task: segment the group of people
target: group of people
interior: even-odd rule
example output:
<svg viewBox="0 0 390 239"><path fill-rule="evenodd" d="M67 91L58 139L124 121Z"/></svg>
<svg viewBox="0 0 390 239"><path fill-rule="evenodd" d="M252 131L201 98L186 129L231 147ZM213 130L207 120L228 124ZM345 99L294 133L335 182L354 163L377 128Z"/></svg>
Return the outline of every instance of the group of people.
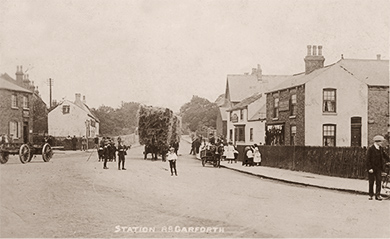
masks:
<svg viewBox="0 0 390 239"><path fill-rule="evenodd" d="M244 159L242 163L243 166L260 166L261 164L261 154L259 148L260 147L256 144L249 146L245 147L244 153L245 151L244 158Z"/></svg>
<svg viewBox="0 0 390 239"><path fill-rule="evenodd" d="M107 164L107 162L116 162L116 152L118 152L118 170L126 170L125 165L125 155L127 155L127 150L131 148L131 145L129 146L124 145L121 138L119 136L117 139L117 145L115 145L114 140L108 137L103 137L99 144L98 151L99 162L103 160L103 169L108 169ZM96 139L95 140L95 144L97 144Z"/></svg>
<svg viewBox="0 0 390 239"><path fill-rule="evenodd" d="M69 134L66 139L66 140L70 142L72 149L73 150L77 150L79 141L81 142L81 146L80 150L85 151L88 149L88 141L86 137L84 136L83 136L79 139L78 139L75 134L72 138Z"/></svg>

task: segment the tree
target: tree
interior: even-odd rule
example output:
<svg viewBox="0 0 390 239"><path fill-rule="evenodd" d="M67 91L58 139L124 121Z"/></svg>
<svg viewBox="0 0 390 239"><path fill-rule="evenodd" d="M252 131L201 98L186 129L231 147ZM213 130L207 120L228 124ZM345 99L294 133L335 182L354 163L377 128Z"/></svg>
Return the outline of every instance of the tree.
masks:
<svg viewBox="0 0 390 239"><path fill-rule="evenodd" d="M217 104L213 103L206 99L194 95L191 100L191 101L186 103L182 106L180 110L180 114L182 118L183 125L188 125L188 128L193 131L201 130L204 126L209 127L216 128L216 121L218 112L218 108Z"/></svg>

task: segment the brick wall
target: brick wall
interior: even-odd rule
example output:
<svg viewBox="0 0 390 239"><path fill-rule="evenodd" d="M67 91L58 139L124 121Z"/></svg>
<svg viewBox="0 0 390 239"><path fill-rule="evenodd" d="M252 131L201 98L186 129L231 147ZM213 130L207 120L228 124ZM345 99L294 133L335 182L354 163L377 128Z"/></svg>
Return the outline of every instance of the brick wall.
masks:
<svg viewBox="0 0 390 239"><path fill-rule="evenodd" d="M32 113L32 107L31 94L28 94L19 92L15 92L7 90L0 90L0 110L1 114L0 127L0 134L9 134L9 121L15 121L20 123L21 128L20 133L21 131L21 137L13 142L17 143L23 143L23 121L28 122L28 127L29 125L28 131L33 130ZM30 117L23 117L23 113L22 100L23 95L27 95L29 98L30 106ZM15 109L11 107L12 95L14 93L16 93L18 98L18 107L19 108ZM29 137L30 142L31 141L31 137Z"/></svg>
<svg viewBox="0 0 390 239"><path fill-rule="evenodd" d="M376 87L370 86L368 93L368 143L369 145L373 144L373 140L372 140L374 136L379 134L385 136L386 136L388 128L389 118L389 87Z"/></svg>
<svg viewBox="0 0 390 239"><path fill-rule="evenodd" d="M285 145L291 145L290 138L290 126L295 125L297 129L296 136L296 145L305 145L305 131L304 127L305 107L305 90L304 85L277 92L271 94L267 94L266 111L266 119L267 121L266 126L270 125L284 123L284 141ZM289 102L290 96L296 91L297 103L297 112L294 118L290 116L290 110L279 111L279 116L277 119L273 118L274 100L274 96L276 93L279 97L279 105L281 105L280 101L281 102Z"/></svg>

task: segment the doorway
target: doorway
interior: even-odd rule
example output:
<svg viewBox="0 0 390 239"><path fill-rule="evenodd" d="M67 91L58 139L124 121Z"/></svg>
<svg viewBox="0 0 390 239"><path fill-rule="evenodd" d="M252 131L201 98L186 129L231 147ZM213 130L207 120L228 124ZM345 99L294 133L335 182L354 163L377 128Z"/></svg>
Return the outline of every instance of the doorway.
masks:
<svg viewBox="0 0 390 239"><path fill-rule="evenodd" d="M361 125L362 127L361 121L361 117L351 117L351 147L361 147Z"/></svg>

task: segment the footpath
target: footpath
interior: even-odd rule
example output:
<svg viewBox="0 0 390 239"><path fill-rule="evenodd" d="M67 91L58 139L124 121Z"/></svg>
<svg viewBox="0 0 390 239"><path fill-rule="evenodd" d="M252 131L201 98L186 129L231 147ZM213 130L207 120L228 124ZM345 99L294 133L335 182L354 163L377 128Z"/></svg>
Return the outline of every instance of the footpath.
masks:
<svg viewBox="0 0 390 239"><path fill-rule="evenodd" d="M304 172L298 171L294 171L283 169L269 167L263 166L255 166L251 167L243 166L242 162L232 163L227 163L227 161L221 161L221 167L251 175L256 176L263 178L275 180L287 183L295 184L320 188L348 192L358 194L368 195L368 180L354 179L335 177ZM390 197L390 188L382 188L381 195L385 197ZM191 139L187 136L183 136L182 139L187 142L191 143Z"/></svg>

